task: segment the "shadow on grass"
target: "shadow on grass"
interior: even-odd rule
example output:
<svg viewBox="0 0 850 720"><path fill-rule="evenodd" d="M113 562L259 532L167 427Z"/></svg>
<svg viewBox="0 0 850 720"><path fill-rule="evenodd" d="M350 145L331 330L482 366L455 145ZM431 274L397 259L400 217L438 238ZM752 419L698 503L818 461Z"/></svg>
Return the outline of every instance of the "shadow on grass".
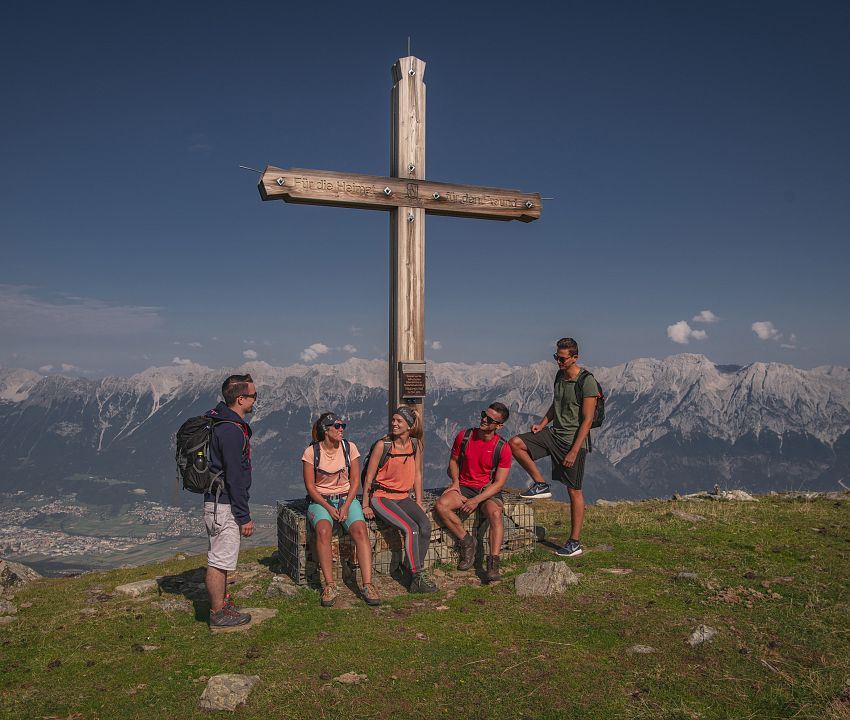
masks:
<svg viewBox="0 0 850 720"><path fill-rule="evenodd" d="M180 595L192 602L196 621L206 623L209 618L210 603L205 585L206 567L201 567L187 570L175 575L168 575L157 578L160 594Z"/></svg>

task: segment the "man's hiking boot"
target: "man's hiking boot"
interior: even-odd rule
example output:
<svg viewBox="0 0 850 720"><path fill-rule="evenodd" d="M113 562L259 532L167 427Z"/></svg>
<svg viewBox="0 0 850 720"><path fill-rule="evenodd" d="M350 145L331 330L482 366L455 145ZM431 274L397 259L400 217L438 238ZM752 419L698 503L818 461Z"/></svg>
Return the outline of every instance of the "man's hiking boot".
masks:
<svg viewBox="0 0 850 720"><path fill-rule="evenodd" d="M563 557L574 557L583 554L583 549L580 542L574 539L570 539L564 546L556 550L556 554Z"/></svg>
<svg viewBox="0 0 850 720"><path fill-rule="evenodd" d="M464 571L472 568L474 562L476 549L474 540L471 534L467 533L462 540L458 541L458 548L460 556L458 566L458 570Z"/></svg>
<svg viewBox="0 0 850 720"><path fill-rule="evenodd" d="M332 607L336 601L338 594L338 592L336 584L326 584L322 592L320 602L321 606L326 607Z"/></svg>
<svg viewBox="0 0 850 720"><path fill-rule="evenodd" d="M490 555L487 559L487 567L485 577L486 582L489 583L496 582L501 580L501 576L499 568L500 562L500 557Z"/></svg>
<svg viewBox="0 0 850 720"><path fill-rule="evenodd" d="M379 606L381 603L379 596L373 584L371 583L365 583L361 589L361 596L366 603L371 606Z"/></svg>
<svg viewBox="0 0 850 720"><path fill-rule="evenodd" d="M545 483L534 483L527 490L520 494L520 497L526 499L542 499L551 498L552 494L549 485Z"/></svg>
<svg viewBox="0 0 850 720"><path fill-rule="evenodd" d="M409 589L409 592L414 593L430 593L437 592L438 590L437 586L428 579L422 571L414 573Z"/></svg>
<svg viewBox="0 0 850 720"><path fill-rule="evenodd" d="M225 604L216 612L210 611L210 615L209 624L211 628L235 627L249 623L251 620L251 614L239 611L228 598Z"/></svg>

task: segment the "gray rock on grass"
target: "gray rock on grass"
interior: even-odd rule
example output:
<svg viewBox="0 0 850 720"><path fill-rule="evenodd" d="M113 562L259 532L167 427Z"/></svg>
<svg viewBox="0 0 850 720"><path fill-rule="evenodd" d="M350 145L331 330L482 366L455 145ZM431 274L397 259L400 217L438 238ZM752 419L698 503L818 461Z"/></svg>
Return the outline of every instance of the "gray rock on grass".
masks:
<svg viewBox="0 0 850 720"><path fill-rule="evenodd" d="M5 560L0 560L0 592L24 586L42 577L39 573L25 565Z"/></svg>
<svg viewBox="0 0 850 720"><path fill-rule="evenodd" d="M626 649L626 654L651 654L656 652L655 648L645 645L636 644Z"/></svg>
<svg viewBox="0 0 850 720"><path fill-rule="evenodd" d="M147 579L117 586L114 591L117 594L125 597L136 598L150 593L157 592L159 587L158 583L156 579Z"/></svg>
<svg viewBox="0 0 850 720"><path fill-rule="evenodd" d="M266 592L266 597L287 597L297 595L300 589L287 577L282 575L275 575L272 579Z"/></svg>
<svg viewBox="0 0 850 720"><path fill-rule="evenodd" d="M0 600L0 615L4 616L15 615L17 614L17 607L11 602L3 600Z"/></svg>
<svg viewBox="0 0 850 720"><path fill-rule="evenodd" d="M526 572L516 577L515 586L517 594L523 596L549 596L564 592L568 586L578 584L579 576L571 570L565 562L550 561L530 566Z"/></svg>
<svg viewBox="0 0 850 720"><path fill-rule="evenodd" d="M210 678L199 701L199 708L210 710L218 710L235 711L238 706L246 703L252 688L260 679L257 675L221 674Z"/></svg>
<svg viewBox="0 0 850 720"><path fill-rule="evenodd" d="M712 641L718 634L718 630L709 626L701 624L693 630L687 642L691 647L695 647L704 643Z"/></svg>

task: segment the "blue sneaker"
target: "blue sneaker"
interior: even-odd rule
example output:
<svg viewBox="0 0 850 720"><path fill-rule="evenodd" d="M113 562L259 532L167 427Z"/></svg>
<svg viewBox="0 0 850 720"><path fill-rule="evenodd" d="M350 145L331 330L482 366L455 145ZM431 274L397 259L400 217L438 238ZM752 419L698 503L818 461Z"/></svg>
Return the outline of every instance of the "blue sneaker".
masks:
<svg viewBox="0 0 850 720"><path fill-rule="evenodd" d="M565 545L557 550L556 554L562 557L574 557L583 554L583 548L578 540L570 539Z"/></svg>
<svg viewBox="0 0 850 720"><path fill-rule="evenodd" d="M520 495L520 497L526 499L542 499L551 498L552 496L549 485L545 483L535 483Z"/></svg>

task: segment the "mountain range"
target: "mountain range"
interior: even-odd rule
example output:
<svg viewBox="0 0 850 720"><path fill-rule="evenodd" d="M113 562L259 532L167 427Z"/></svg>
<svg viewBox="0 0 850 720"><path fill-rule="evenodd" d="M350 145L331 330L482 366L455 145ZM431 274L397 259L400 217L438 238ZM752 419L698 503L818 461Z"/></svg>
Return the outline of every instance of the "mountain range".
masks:
<svg viewBox="0 0 850 720"><path fill-rule="evenodd" d="M606 421L593 435L593 451L586 466L585 487L587 499L655 497L721 486L760 492L791 489L831 490L850 480L850 370L834 366L804 370L777 363L755 363L744 366L717 365L702 355L680 354L662 360L639 359L610 368L591 368L606 394ZM0 368L0 491L23 490L48 494L75 492L88 501L119 505L129 502L128 492L168 502L197 500L177 491L173 458L175 431L184 420L217 404L221 380L233 371L190 364L151 368L130 377L108 377L96 380L41 374L22 369ZM331 408L348 419L347 435L363 451L386 430L386 361L353 359L337 365L297 365L280 368L261 362L246 363L238 371L253 373L260 397L252 416L254 477L251 499L263 503L302 495L300 456L309 439L310 422L322 411ZM477 424L478 412L496 399L512 410L503 435L522 432L545 412L551 400L555 366L550 362L531 365L428 363L425 451L426 487L443 486L449 447L459 429ZM523 488L526 475L515 466L509 483ZM548 476L548 460L543 460L543 473Z"/></svg>

